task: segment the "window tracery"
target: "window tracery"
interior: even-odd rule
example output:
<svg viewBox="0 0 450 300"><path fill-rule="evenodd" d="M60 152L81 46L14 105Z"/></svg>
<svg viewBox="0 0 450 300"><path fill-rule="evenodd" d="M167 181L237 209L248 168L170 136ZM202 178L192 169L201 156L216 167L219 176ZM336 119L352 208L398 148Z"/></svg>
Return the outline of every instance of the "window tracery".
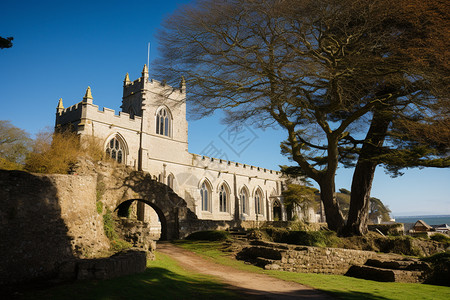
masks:
<svg viewBox="0 0 450 300"><path fill-rule="evenodd" d="M169 112L167 108L162 107L158 112L156 118L156 133L162 135L170 137L171 135L171 117Z"/></svg>
<svg viewBox="0 0 450 300"><path fill-rule="evenodd" d="M241 189L240 196L240 201L243 215L244 214L248 214L248 194L245 188L244 187Z"/></svg>
<svg viewBox="0 0 450 300"><path fill-rule="evenodd" d="M206 181L204 181L201 186L200 192L201 196L201 210L204 211L210 211L210 201L211 195L210 188Z"/></svg>
<svg viewBox="0 0 450 300"><path fill-rule="evenodd" d="M263 214L262 210L263 208L262 201L263 197L261 191L258 189L255 194L255 214Z"/></svg>
<svg viewBox="0 0 450 300"><path fill-rule="evenodd" d="M224 184L222 184L219 191L219 211L222 212L227 212L228 210L228 199L229 197L228 192Z"/></svg>
<svg viewBox="0 0 450 300"><path fill-rule="evenodd" d="M116 161L120 163L124 162L124 149L123 145L120 140L116 137L114 137L107 143L106 154L107 156Z"/></svg>

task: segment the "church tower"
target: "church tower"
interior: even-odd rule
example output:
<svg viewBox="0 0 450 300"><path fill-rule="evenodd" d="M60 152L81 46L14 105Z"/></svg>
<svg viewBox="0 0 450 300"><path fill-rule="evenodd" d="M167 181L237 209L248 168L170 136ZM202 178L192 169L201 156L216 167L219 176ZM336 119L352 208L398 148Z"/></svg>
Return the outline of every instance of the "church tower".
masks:
<svg viewBox="0 0 450 300"><path fill-rule="evenodd" d="M174 88L162 82L149 79L148 67L144 65L141 75L137 80L131 81L127 72L124 80L122 105L121 107L122 111L129 114L132 119L136 116L141 117L140 150L140 168L145 170L151 167L146 163L147 158L158 159L165 161L170 161L179 156L180 163L185 163L188 156L188 126L186 118L186 93L185 80L181 78L180 88Z"/></svg>

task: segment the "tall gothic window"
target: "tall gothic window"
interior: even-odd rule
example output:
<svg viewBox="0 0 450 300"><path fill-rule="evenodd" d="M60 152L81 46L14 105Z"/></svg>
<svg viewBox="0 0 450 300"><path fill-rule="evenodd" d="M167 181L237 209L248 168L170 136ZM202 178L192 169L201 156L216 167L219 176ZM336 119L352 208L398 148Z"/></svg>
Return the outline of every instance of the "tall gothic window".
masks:
<svg viewBox="0 0 450 300"><path fill-rule="evenodd" d="M210 195L211 197L210 189L206 181L204 181L201 186L200 192L201 194L201 205L202 211L210 211Z"/></svg>
<svg viewBox="0 0 450 300"><path fill-rule="evenodd" d="M108 142L106 150L106 155L121 164L124 160L124 154L123 145L117 137L114 137Z"/></svg>
<svg viewBox="0 0 450 300"><path fill-rule="evenodd" d="M227 212L228 210L228 192L224 184L223 183L219 190L219 211L222 212Z"/></svg>
<svg viewBox="0 0 450 300"><path fill-rule="evenodd" d="M158 112L156 118L156 133L162 135L170 137L171 135L171 118L170 114L166 108L161 108Z"/></svg>
<svg viewBox="0 0 450 300"><path fill-rule="evenodd" d="M245 188L243 187L240 192L240 199L242 211L243 214L248 214L248 194Z"/></svg>
<svg viewBox="0 0 450 300"><path fill-rule="evenodd" d="M263 204L262 206L262 201L263 197L261 191L258 189L255 194L255 214L262 214Z"/></svg>

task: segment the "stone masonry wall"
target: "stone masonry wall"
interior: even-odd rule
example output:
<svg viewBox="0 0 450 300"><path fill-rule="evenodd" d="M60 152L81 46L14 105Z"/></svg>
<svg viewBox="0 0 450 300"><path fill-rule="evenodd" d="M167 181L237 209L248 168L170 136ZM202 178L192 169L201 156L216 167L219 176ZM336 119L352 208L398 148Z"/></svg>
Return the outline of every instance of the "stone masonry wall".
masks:
<svg viewBox="0 0 450 300"><path fill-rule="evenodd" d="M92 176L62 175L41 175L18 171L12 171L0 170L0 285L37 279L51 278L55 276L59 265L63 262L76 258L94 257L103 251L109 248L109 242L104 234L102 217L96 212L96 179Z"/></svg>
<svg viewBox="0 0 450 300"><path fill-rule="evenodd" d="M352 265L357 265L364 264L367 259L374 257L374 252L356 250L329 248L307 247L298 247L294 250L290 250L286 251L281 260L280 266L285 270L295 272L311 273L334 274L345 274Z"/></svg>
<svg viewBox="0 0 450 300"><path fill-rule="evenodd" d="M70 261L63 264L58 271L58 278L61 280L88 280L95 279L100 280L107 279L138 273L144 272L146 268L146 252L135 249L132 249L106 258L92 259L82 259Z"/></svg>
<svg viewBox="0 0 450 300"><path fill-rule="evenodd" d="M355 250L336 248L326 248L302 246L255 241L252 247L246 248L238 255L247 258L259 260L259 264L264 265L265 269L282 270L294 272L332 274L345 274L352 265L362 265L370 258L381 255L374 252L368 251Z"/></svg>

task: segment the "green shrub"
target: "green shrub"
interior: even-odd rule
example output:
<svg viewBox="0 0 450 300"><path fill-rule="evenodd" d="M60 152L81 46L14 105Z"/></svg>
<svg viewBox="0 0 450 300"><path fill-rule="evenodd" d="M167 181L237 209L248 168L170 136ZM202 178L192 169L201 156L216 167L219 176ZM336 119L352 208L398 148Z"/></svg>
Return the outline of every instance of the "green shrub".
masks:
<svg viewBox="0 0 450 300"><path fill-rule="evenodd" d="M445 243L447 246L450 245L450 237L446 235L440 233L436 233L430 237L430 239L441 243Z"/></svg>
<svg viewBox="0 0 450 300"><path fill-rule="evenodd" d="M132 246L131 244L121 239L116 239L111 241L111 248L114 252L118 252L131 248Z"/></svg>
<svg viewBox="0 0 450 300"><path fill-rule="evenodd" d="M248 239L257 240L269 241L273 241L273 240L268 234L265 230L256 229L252 229L248 231L247 237Z"/></svg>
<svg viewBox="0 0 450 300"><path fill-rule="evenodd" d="M103 222L105 235L112 241L118 239L118 236L115 230L115 226L112 214L110 210L108 209L106 213L103 216Z"/></svg>
<svg viewBox="0 0 450 300"><path fill-rule="evenodd" d="M229 238L229 233L224 231L218 231L212 230L214 231L203 231L195 232L189 235L186 239L191 240L216 241L220 241L225 240Z"/></svg>
<svg viewBox="0 0 450 300"><path fill-rule="evenodd" d="M276 242L287 243L289 233L291 233L286 228L272 227L267 227L269 228L265 228L264 230L270 238L272 241Z"/></svg>
<svg viewBox="0 0 450 300"><path fill-rule="evenodd" d="M340 243L340 239L337 237L335 232L329 231L293 231L289 233L286 242L290 244L303 245L309 246L324 247L336 247Z"/></svg>
<svg viewBox="0 0 450 300"><path fill-rule="evenodd" d="M290 231L285 228L268 227L264 229L272 241L280 243L286 243L290 244L311 246L324 247L334 247L339 246L340 240L333 231L306 231L302 230L294 231Z"/></svg>
<svg viewBox="0 0 450 300"><path fill-rule="evenodd" d="M444 252L439 253L429 256L430 257L421 258L422 261L428 262L433 264L444 263L450 263L450 251L446 251Z"/></svg>
<svg viewBox="0 0 450 300"><path fill-rule="evenodd" d="M132 245L124 240L120 239L115 229L115 223L111 212L108 208L106 212L103 216L103 220L104 230L105 234L110 241L111 246L111 250L115 252L118 252L132 247ZM97 202L100 203L102 202Z"/></svg>
<svg viewBox="0 0 450 300"><path fill-rule="evenodd" d="M377 243L381 252L389 253L390 252L395 253L412 256L419 256L423 254L422 251L413 245L413 238L408 236L395 237L391 236L390 237L377 239Z"/></svg>
<svg viewBox="0 0 450 300"><path fill-rule="evenodd" d="M426 283L434 284L439 285L450 286L450 251L445 251L447 252L438 253L428 257L421 259L426 262L431 263L432 268L432 272Z"/></svg>
<svg viewBox="0 0 450 300"><path fill-rule="evenodd" d="M304 222L300 220L293 220L293 222L290 222L288 226L289 226L289 230L296 231L307 231L309 226Z"/></svg>
<svg viewBox="0 0 450 300"><path fill-rule="evenodd" d="M25 170L37 173L54 173L67 174L73 169L77 162L78 157L81 153L79 139L78 135L74 132L64 131L66 132L57 132L47 131L38 133L33 145L32 146L32 150L27 156L25 163Z"/></svg>
<svg viewBox="0 0 450 300"><path fill-rule="evenodd" d="M97 201L96 204L96 208L98 213L101 214L102 214L103 210L103 203L101 201Z"/></svg>

